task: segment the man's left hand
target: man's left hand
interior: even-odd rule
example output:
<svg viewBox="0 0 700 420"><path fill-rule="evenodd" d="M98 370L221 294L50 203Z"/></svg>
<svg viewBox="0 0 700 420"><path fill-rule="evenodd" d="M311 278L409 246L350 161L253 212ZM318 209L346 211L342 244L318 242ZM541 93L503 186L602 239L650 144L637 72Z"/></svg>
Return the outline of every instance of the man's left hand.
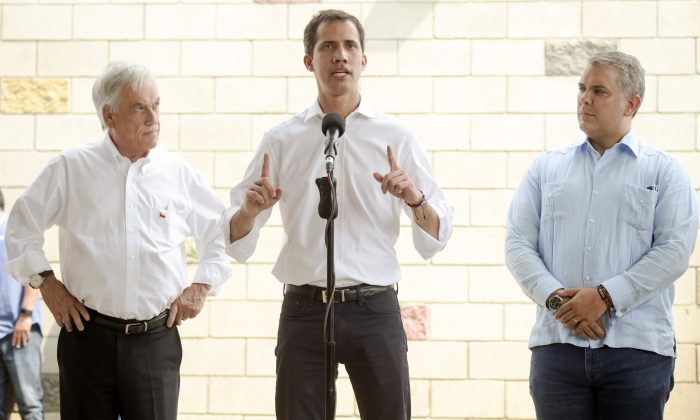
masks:
<svg viewBox="0 0 700 420"><path fill-rule="evenodd" d="M568 289L562 292L562 296L572 298L566 303L556 312L555 317L557 320L568 328L574 330L581 323L588 325L595 323L607 310L607 306L600 296L596 288L581 288L577 289Z"/></svg>
<svg viewBox="0 0 700 420"><path fill-rule="evenodd" d="M16 322L12 338L12 346L18 349L26 346L29 341L29 333L31 329L32 323L32 318L28 316L24 316L20 315Z"/></svg>
<svg viewBox="0 0 700 420"><path fill-rule="evenodd" d="M387 145L387 157L390 168L390 172L384 175L374 171L373 177L381 184L382 192L386 194L388 192L392 195L397 197L408 203L417 203L422 199L422 194L410 178L398 165L394 157L391 147Z"/></svg>
<svg viewBox="0 0 700 420"><path fill-rule="evenodd" d="M202 309L211 286L206 284L198 283L194 283L183 290L182 294L171 304L167 324L168 328L172 327L174 324L179 325L185 320L196 317Z"/></svg>

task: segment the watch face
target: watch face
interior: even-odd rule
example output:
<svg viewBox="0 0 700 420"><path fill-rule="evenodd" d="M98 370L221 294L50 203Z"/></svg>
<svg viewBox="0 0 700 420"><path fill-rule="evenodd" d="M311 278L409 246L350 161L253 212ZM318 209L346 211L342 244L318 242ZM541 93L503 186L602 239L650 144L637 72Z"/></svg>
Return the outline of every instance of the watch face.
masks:
<svg viewBox="0 0 700 420"><path fill-rule="evenodd" d="M560 308L563 302L563 298L562 297L558 295L553 295L555 296L550 297L547 302L547 307L550 311L555 312Z"/></svg>
<svg viewBox="0 0 700 420"><path fill-rule="evenodd" d="M38 288L42 285L44 278L39 274L35 274L31 276L30 275L29 283L30 287L34 288Z"/></svg>

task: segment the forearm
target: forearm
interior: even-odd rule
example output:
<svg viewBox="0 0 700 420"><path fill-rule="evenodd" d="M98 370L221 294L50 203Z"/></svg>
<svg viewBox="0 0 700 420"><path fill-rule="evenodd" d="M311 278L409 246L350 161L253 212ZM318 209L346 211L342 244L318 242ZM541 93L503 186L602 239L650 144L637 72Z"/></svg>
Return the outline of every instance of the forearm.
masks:
<svg viewBox="0 0 700 420"><path fill-rule="evenodd" d="M230 221L230 236L229 240L232 243L242 238L248 234L252 229L254 225L255 221L255 216L250 215L242 209L239 209L233 216Z"/></svg>
<svg viewBox="0 0 700 420"><path fill-rule="evenodd" d="M414 219L420 228L437 240L439 240L440 221L434 208L427 202L422 206L416 207L411 209L413 214Z"/></svg>
<svg viewBox="0 0 700 420"><path fill-rule="evenodd" d="M21 308L34 311L40 293L39 291L28 286L25 286L24 289L23 300L22 298Z"/></svg>

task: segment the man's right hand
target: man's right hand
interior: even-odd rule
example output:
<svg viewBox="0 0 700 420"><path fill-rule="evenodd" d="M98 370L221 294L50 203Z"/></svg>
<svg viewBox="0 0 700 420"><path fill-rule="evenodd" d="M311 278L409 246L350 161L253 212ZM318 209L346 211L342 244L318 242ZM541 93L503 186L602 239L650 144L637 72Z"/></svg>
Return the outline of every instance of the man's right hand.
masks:
<svg viewBox="0 0 700 420"><path fill-rule="evenodd" d="M269 155L264 152L261 177L247 190L244 201L240 209L232 218L230 224L230 241L234 242L239 239L248 234L252 228L256 217L259 213L274 206L280 199L283 192L281 188L273 186L269 178Z"/></svg>
<svg viewBox="0 0 700 420"><path fill-rule="evenodd" d="M90 316L86 307L76 298L68 292L63 283L57 279L53 274L44 279L44 281L40 288L43 299L59 326L64 326L68 332L72 332L74 324L79 331L84 331L84 326L82 320L90 321Z"/></svg>
<svg viewBox="0 0 700 420"><path fill-rule="evenodd" d="M605 334L605 328L601 317L593 321L585 320L582 320L576 323L571 327L566 327L571 329L572 333L577 336L584 339L598 340L604 338ZM564 299L562 307L581 291L583 289L577 288L572 289L560 289L555 292ZM564 322L561 323L566 326Z"/></svg>

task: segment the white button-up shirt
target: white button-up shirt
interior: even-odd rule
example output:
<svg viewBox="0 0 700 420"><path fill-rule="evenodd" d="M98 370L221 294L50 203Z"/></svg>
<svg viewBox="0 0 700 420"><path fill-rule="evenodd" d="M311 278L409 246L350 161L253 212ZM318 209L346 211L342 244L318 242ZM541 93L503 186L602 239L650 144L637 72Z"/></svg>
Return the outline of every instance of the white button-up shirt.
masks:
<svg viewBox="0 0 700 420"><path fill-rule="evenodd" d="M345 132L338 142L334 173L337 183L338 214L334 234L336 285L341 287L364 283L376 285L389 285L400 280L401 274L394 246L400 232L400 214L403 209L411 220L414 247L427 260L444 247L451 234L453 225L453 209L448 204L433 175L427 158L416 136L404 124L373 109L364 102L347 117ZM325 220L318 215L319 193L314 179L325 176L324 144L325 138L321 131L323 113L317 101L311 107L266 133L241 182L231 192L231 208L225 213L223 226L228 253L240 262L244 262L254 253L261 228L270 217L272 208L258 214L251 232L244 237L230 244L230 220L243 203L247 189L260 177L264 152L270 155L270 179L274 186L282 188L283 194L278 204L284 227L284 237L280 253L273 270L273 275L282 282L296 285L309 284L326 287L326 273ZM386 154L387 145L391 146L398 164L425 194L427 200L435 210L440 221L439 240L435 239L416 224L410 209L400 199L382 192L379 184L373 177L374 172L385 174L390 170Z"/></svg>
<svg viewBox="0 0 700 420"><path fill-rule="evenodd" d="M169 307L187 285L185 249L184 242L189 235L194 236L201 261L192 281L211 285L213 295L231 273L230 259L225 255L225 245L218 225L224 206L199 175L180 158L157 148L133 163L119 153L107 134L103 140L67 150L52 159L32 185L18 198L11 212L6 233L7 271L21 283L27 284L31 275L51 268L42 250L45 230L54 225L59 225L59 248L62 280L69 292L90 308L107 315L125 319L149 319Z"/></svg>

